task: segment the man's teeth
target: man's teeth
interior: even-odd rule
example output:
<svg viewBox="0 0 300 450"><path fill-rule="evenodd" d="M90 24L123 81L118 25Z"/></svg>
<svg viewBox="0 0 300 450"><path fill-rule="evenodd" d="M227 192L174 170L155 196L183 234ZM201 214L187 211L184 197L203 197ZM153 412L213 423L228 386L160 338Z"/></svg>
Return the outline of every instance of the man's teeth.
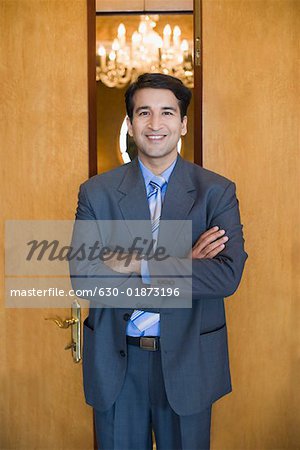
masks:
<svg viewBox="0 0 300 450"><path fill-rule="evenodd" d="M164 138L164 135L148 135L147 137L150 139L157 140Z"/></svg>

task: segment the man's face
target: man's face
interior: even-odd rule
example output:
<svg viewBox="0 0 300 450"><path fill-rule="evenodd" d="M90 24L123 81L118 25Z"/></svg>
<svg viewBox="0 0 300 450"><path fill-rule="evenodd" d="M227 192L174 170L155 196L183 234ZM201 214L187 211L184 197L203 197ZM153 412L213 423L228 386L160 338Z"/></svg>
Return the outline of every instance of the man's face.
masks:
<svg viewBox="0 0 300 450"><path fill-rule="evenodd" d="M133 117L132 124L127 117L128 134L133 137L138 149L139 154L141 154L148 160L160 158L163 160L174 154L174 159L177 154L177 144L181 136L186 134L187 130L187 117L185 116L181 122L180 110L178 101L173 92L167 89L161 89L146 88L138 90L133 96L134 104Z"/></svg>

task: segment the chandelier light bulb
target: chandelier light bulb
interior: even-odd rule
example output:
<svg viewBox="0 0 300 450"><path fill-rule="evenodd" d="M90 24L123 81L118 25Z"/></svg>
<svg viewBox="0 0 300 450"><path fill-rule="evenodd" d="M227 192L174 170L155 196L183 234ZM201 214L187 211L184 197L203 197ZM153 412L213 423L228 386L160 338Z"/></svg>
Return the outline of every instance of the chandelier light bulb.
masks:
<svg viewBox="0 0 300 450"><path fill-rule="evenodd" d="M120 50L120 46L119 42L117 38L115 38L112 45L112 50L116 51Z"/></svg>
<svg viewBox="0 0 300 450"><path fill-rule="evenodd" d="M118 27L118 37L121 38L119 37L125 36L126 32L126 29L124 24L122 23L120 23Z"/></svg>
<svg viewBox="0 0 300 450"><path fill-rule="evenodd" d="M118 27L118 38L120 45L120 47L124 47L126 43L126 29L124 24L122 23L120 23Z"/></svg>
<svg viewBox="0 0 300 450"><path fill-rule="evenodd" d="M165 26L163 31L163 35L166 36L170 36L172 32L171 29L170 25L168 24L166 25Z"/></svg>
<svg viewBox="0 0 300 450"><path fill-rule="evenodd" d="M103 45L99 46L99 47L97 52L100 57L100 61L101 69L104 70L106 65L106 51L104 46Z"/></svg>
<svg viewBox="0 0 300 450"><path fill-rule="evenodd" d="M135 31L132 36L132 43L135 44L139 44L141 41L141 35L136 31Z"/></svg>
<svg viewBox="0 0 300 450"><path fill-rule="evenodd" d="M175 37L179 37L181 35L181 31L180 27L176 25L174 28L173 32L173 36Z"/></svg>
<svg viewBox="0 0 300 450"><path fill-rule="evenodd" d="M114 61L116 59L116 55L115 51L112 50L109 54L109 59L110 61Z"/></svg>
<svg viewBox="0 0 300 450"><path fill-rule="evenodd" d="M180 49L181 47L181 51L185 52L188 51L189 47L188 41L185 39L184 39L181 44Z"/></svg>
<svg viewBox="0 0 300 450"><path fill-rule="evenodd" d="M180 41L181 31L180 27L176 25L174 28L173 33L173 41L175 48L177 48L178 49L180 45Z"/></svg>
<svg viewBox="0 0 300 450"><path fill-rule="evenodd" d="M164 27L163 34L163 43L165 48L168 49L169 49L170 45L170 37L172 32L171 28L169 24L168 24Z"/></svg>
<svg viewBox="0 0 300 450"><path fill-rule="evenodd" d="M106 51L104 47L104 46L101 45L101 47L100 45L97 51L97 54L100 56L104 56L106 55Z"/></svg>
<svg viewBox="0 0 300 450"><path fill-rule="evenodd" d="M141 21L139 25L139 30L138 28L139 33L144 34L146 33L147 29L147 24L143 21Z"/></svg>

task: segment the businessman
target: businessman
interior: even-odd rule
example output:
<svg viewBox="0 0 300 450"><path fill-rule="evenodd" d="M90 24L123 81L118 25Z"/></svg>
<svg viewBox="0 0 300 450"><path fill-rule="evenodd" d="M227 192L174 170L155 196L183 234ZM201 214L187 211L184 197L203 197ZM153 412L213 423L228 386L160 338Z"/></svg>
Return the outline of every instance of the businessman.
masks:
<svg viewBox="0 0 300 450"><path fill-rule="evenodd" d="M239 285L247 255L244 250L244 243L234 183L223 177L184 160L177 153L178 140L187 133L187 110L192 94L177 78L161 74L143 74L128 88L125 96L128 131L135 141L139 156L131 162L112 171L93 177L80 187L76 221L114 221L139 220L148 221L154 242L159 242L160 224L170 220L192 221L192 243L185 257L191 261L193 294L192 308L91 308L84 325L83 375L86 400L94 409L98 448L105 450L152 450L152 429L158 450L190 450L209 449L212 403L231 391L224 298L233 294ZM134 250L126 262L115 253L101 264L107 271L123 277L128 284L135 278L141 286L151 286L160 269L155 259L143 259ZM79 277L83 272L83 264L78 264L72 271ZM89 273L95 275L97 267L95 261Z"/></svg>

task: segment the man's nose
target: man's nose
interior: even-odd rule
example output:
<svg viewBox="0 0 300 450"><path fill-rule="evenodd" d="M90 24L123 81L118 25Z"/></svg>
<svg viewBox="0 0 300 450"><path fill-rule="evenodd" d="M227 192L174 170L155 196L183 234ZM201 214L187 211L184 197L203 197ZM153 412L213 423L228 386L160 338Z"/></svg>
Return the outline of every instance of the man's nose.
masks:
<svg viewBox="0 0 300 450"><path fill-rule="evenodd" d="M159 130L161 126L161 119L160 115L159 115L154 114L150 116L149 124L147 125L153 130Z"/></svg>

